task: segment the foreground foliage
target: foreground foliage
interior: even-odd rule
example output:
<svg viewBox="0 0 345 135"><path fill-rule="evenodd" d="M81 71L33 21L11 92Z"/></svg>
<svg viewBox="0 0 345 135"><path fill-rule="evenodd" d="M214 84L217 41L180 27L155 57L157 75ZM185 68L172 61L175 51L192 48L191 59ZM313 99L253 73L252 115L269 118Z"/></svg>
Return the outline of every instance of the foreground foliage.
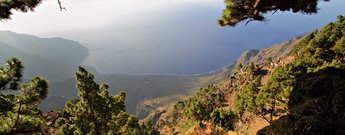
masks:
<svg viewBox="0 0 345 135"><path fill-rule="evenodd" d="M94 76L86 71L83 67L79 67L79 71L75 74L76 80L76 84L80 98L70 100L66 105L65 103L64 112L67 117L58 119L56 125L59 129L60 134L93 134L97 135L106 134L119 134L124 135L129 134L133 134L137 135L142 134L157 134L152 125L146 122L143 126L139 126L138 119L126 113L125 106L125 100L126 94L123 92L117 93L119 94L113 96L108 93L108 84L97 84L94 80Z"/></svg>
<svg viewBox="0 0 345 135"><path fill-rule="evenodd" d="M22 77L23 66L21 62L17 58L12 58L5 62L5 67L0 67L0 134L19 134L40 132L44 132L44 125L42 120L40 117L41 112L38 107L38 103L47 96L48 90L48 82L44 79L40 77L35 77L30 81L32 82L20 84Z"/></svg>
<svg viewBox="0 0 345 135"><path fill-rule="evenodd" d="M317 13L318 9L317 5L318 5L319 0L292 0L288 1L284 0L225 0L226 7L223 11L223 15L218 19L218 24L221 26L234 26L243 21L247 21L247 23L251 21L264 21L266 20L264 16L264 14L271 13L269 12L284 11L290 11L295 13L298 12L305 14L313 14Z"/></svg>
<svg viewBox="0 0 345 135"><path fill-rule="evenodd" d="M22 12L27 12L31 10L31 11L40 4L43 0L1 0L0 3L0 20L5 19L10 19L11 15L14 10Z"/></svg>
<svg viewBox="0 0 345 135"><path fill-rule="evenodd" d="M334 134L345 134L344 110L345 106L344 107L345 101L344 99L345 95L345 70L343 69L331 67L327 67L316 72L312 72L298 77L296 85L290 95L288 106L290 112L288 115L281 117L277 120L273 121L271 125L259 131L260 134L311 134L315 135Z"/></svg>
<svg viewBox="0 0 345 135"><path fill-rule="evenodd" d="M76 75L77 86L80 98L70 100L65 106L63 114L59 116L57 120L53 120L55 127L49 126L43 114L37 105L47 96L48 90L48 82L44 79L40 77L35 77L28 83L24 83L20 84L22 76L23 67L22 62L15 58L10 58L3 67L0 67L0 134L48 134L48 128L59 128L58 134L94 134L98 135L105 134L115 134L152 135L159 134L149 121L145 122L141 125L139 124L138 119L126 113L125 106L125 93L121 92L114 96L111 96L108 92L108 85L104 84L97 84L94 80L94 76L86 71L84 68L80 67Z"/></svg>

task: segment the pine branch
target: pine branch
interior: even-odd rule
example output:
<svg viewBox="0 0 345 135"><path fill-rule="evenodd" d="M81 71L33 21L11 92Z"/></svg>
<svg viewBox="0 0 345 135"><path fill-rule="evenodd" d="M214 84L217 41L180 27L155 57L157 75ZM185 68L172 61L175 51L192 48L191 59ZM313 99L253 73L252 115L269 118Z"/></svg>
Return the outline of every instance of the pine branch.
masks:
<svg viewBox="0 0 345 135"><path fill-rule="evenodd" d="M93 109L93 106L91 104L91 100L88 94L86 97L86 101L87 100L90 111L90 114L95 126L95 133L96 135L100 135L100 130L98 129L98 125L99 126L96 118L94 113L95 113Z"/></svg>
<svg viewBox="0 0 345 135"><path fill-rule="evenodd" d="M266 118L264 114L260 113L257 115L262 118L267 121L267 122L271 124L271 120L270 120L267 118Z"/></svg>
<svg viewBox="0 0 345 135"><path fill-rule="evenodd" d="M14 133L14 130L18 123L21 109L22 104L22 100L19 101L19 106L17 114L16 120L9 133L8 134L10 135Z"/></svg>
<svg viewBox="0 0 345 135"><path fill-rule="evenodd" d="M63 7L60 0L57 0L59 5L60 11L67 10L65 7Z"/></svg>

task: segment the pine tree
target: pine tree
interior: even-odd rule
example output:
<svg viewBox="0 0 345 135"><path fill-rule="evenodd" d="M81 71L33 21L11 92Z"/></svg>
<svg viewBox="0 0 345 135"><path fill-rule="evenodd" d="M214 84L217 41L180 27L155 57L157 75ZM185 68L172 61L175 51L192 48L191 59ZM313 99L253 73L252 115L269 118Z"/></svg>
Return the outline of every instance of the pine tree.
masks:
<svg viewBox="0 0 345 135"><path fill-rule="evenodd" d="M294 0L290 1L284 0L225 0L226 7L223 11L223 12L222 16L218 19L218 25L223 26L235 26L239 23L242 22L247 21L247 23L251 21L264 21L266 20L264 15L270 12L271 11L291 11L295 13L298 12L305 14L313 14L317 13L318 9L317 7L318 3L318 0Z"/></svg>
<svg viewBox="0 0 345 135"><path fill-rule="evenodd" d="M0 20L5 19L10 19L13 11L15 10L17 11L24 12L33 11L35 7L36 7L44 0L1 0L0 3Z"/></svg>
<svg viewBox="0 0 345 135"><path fill-rule="evenodd" d="M64 118L60 118L57 122L57 126L60 127L60 134L93 134L97 135L106 134L139 134L144 131L142 131L138 122L138 119L126 113L125 106L125 99L126 95L123 91L114 96L110 95L108 91L108 84L97 84L94 80L94 76L86 71L83 67L79 67L79 69L75 75L76 81L76 86L78 90L78 94L80 98L74 99L65 104L64 111L68 117Z"/></svg>
<svg viewBox="0 0 345 135"><path fill-rule="evenodd" d="M189 119L197 121L201 121L205 120L207 121L211 119L210 116L210 115L215 108L218 108L222 106L222 102L224 101L224 94L218 91L218 90L217 86L213 85L210 85L206 88L201 88L194 97L191 98L186 101L185 108L185 114Z"/></svg>
<svg viewBox="0 0 345 135"><path fill-rule="evenodd" d="M21 61L15 58L10 58L6 63L4 67L0 67L0 134L16 134L27 133L42 132L43 126L43 122L39 116L40 112L41 112L38 107L38 103L46 97L48 92L48 82L44 79L40 77L34 77L30 83L23 84L19 84L20 80L21 82L23 67ZM4 93L1 91L7 91Z"/></svg>
<svg viewBox="0 0 345 135"><path fill-rule="evenodd" d="M240 91L236 97L235 102L235 111L241 118L245 111L251 112L258 113L257 106L255 102L255 100L260 89L258 88L261 87L261 81L262 77L260 76L258 76L250 83L244 86L244 88Z"/></svg>
<svg viewBox="0 0 345 135"><path fill-rule="evenodd" d="M222 108L218 108L214 110L210 115L212 119L211 121L216 125L217 125L226 129L227 130L234 130L235 126L235 124L233 124L237 121L237 117L234 112L233 112L229 109Z"/></svg>

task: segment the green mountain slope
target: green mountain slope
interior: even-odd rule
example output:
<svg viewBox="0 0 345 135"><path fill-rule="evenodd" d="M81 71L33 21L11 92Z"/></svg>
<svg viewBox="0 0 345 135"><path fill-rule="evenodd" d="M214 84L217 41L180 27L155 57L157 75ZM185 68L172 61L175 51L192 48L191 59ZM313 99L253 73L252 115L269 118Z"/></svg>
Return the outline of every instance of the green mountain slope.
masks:
<svg viewBox="0 0 345 135"><path fill-rule="evenodd" d="M241 64L247 67L250 63L254 63L258 65L263 65L267 64L266 59L269 58L277 62L272 62L272 65L278 64L277 60L278 61L285 59L291 52L294 47L298 44L302 37L298 37L282 43L274 45L272 47L260 49L254 49L248 50L243 52L233 65L237 66ZM160 129L163 134L180 133L186 133L187 130L198 124L198 122L186 120L186 116L180 116L181 118L176 113L176 106L179 104L175 104L168 106L166 106L164 110L161 109L162 107L157 110L152 111L150 115L144 119L151 119ZM244 72L245 68L239 69L237 67L233 70L229 70L222 73L229 74L234 73L226 79L221 82L223 83L216 84L214 89L210 90L210 92L215 91L215 93L209 93L212 98L216 98L214 94L218 92L216 91L220 91L227 94L221 96L225 99L222 104L226 106L233 106L233 96L231 90L235 86L240 87L244 85L244 80L239 80L238 82L230 82L235 77L234 74L237 74L237 80L241 75L245 79L247 75L242 75L239 72ZM186 101L189 100L196 100L202 97L194 96L196 97L182 98L181 99ZM199 133L202 134L206 134L206 132L195 132L190 133L195 134ZM202 95L200 91L196 91L195 95ZM183 110L183 113L186 113L186 110ZM146 108L149 106L145 104ZM212 82L207 84L213 84ZM199 131L204 131L200 129L199 129ZM223 134L218 132L217 134ZM207 87L203 90L208 89ZM205 87L208 86L204 84Z"/></svg>
<svg viewBox="0 0 345 135"><path fill-rule="evenodd" d="M246 51L237 62L242 63L236 69L226 82L216 85L211 85L198 91L195 95L185 100L177 102L169 112L163 112L168 115L160 114L158 118L154 117L155 123L163 134L229 134L233 133L242 134L288 134L344 134L344 97L345 89L344 85L345 57L345 16L338 16L337 21L330 23L323 28L313 32L301 38L294 39L276 46L260 50Z"/></svg>

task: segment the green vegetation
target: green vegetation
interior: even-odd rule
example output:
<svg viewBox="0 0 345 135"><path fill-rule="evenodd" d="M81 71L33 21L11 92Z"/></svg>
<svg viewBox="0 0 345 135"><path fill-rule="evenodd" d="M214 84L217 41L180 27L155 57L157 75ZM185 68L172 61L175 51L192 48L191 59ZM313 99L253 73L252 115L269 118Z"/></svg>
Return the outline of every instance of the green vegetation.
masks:
<svg viewBox="0 0 345 135"><path fill-rule="evenodd" d="M285 56L293 59L285 64L279 60L279 66L269 66L274 69L268 72L260 66L267 66L267 63L277 63L271 58L267 58L265 63L257 65L250 61L246 67L238 65L234 74L232 83L238 84L228 86L235 91L222 90L218 85L211 85L198 91L196 95L185 101L181 101L176 104L174 108L174 115L175 119L187 119L187 123L199 124L202 130L204 125L207 121L215 126L228 130L236 130L236 124L240 119L242 123L248 120L248 114L257 116L272 124L258 133L273 134L308 134L343 133L343 128L341 128L345 123L339 120L343 119L343 102L343 94L345 90L343 86L344 79L345 59L344 51L345 27L345 16L338 16L337 22L328 24L327 26L304 37L294 48L290 54ZM234 108L227 108L226 99L233 91L234 94ZM281 117L278 121L274 119ZM190 124L187 128L192 128Z"/></svg>
<svg viewBox="0 0 345 135"><path fill-rule="evenodd" d="M294 51L297 58L295 65L306 68L308 72L316 72L316 71L329 66L333 66L338 67L342 65L344 61L344 44L345 24L345 20L344 16L337 16L337 23L331 23L326 26L322 29L314 32L308 35Z"/></svg>
<svg viewBox="0 0 345 135"><path fill-rule="evenodd" d="M235 129L234 124L237 120L237 116L231 110L222 108L216 108L210 115L210 116L212 119L212 123L227 130L233 130Z"/></svg>
<svg viewBox="0 0 345 135"><path fill-rule="evenodd" d="M3 0L1 1L0 2L0 20L5 19L10 19L11 16L13 11L14 10L22 12L27 12L31 10L35 10L33 9L40 4L43 0Z"/></svg>
<svg viewBox="0 0 345 135"><path fill-rule="evenodd" d="M291 74L291 70L287 69L285 68L287 67L278 67L272 72L271 76L266 85L262 87L259 91L255 100L257 106L258 114L259 114L265 119L269 122L271 123L276 112L282 111L286 111L286 105L291 91L293 87L295 81L293 75ZM277 108L277 106L283 106L283 110ZM269 118L265 118L266 114L269 114Z"/></svg>
<svg viewBox="0 0 345 135"><path fill-rule="evenodd" d="M184 123L183 124L181 128L181 133L184 134L186 132L195 125L199 123L198 122L190 120L189 120Z"/></svg>
<svg viewBox="0 0 345 135"><path fill-rule="evenodd" d="M38 107L38 103L45 98L48 92L48 82L44 79L40 77L34 77L29 83L19 84L21 82L23 67L22 62L15 58L10 58L12 59L7 60L5 65L2 67L0 67L0 107L1 107L0 114L0 134L20 134L40 132L44 131L44 125L42 120L40 117L41 112Z"/></svg>
<svg viewBox="0 0 345 135"><path fill-rule="evenodd" d="M235 71L240 71L243 67L242 63L240 63L236 66Z"/></svg>
<svg viewBox="0 0 345 135"><path fill-rule="evenodd" d="M337 98L342 96L343 88L343 71L345 63L344 47L345 27L345 20L344 16L338 16L337 22L329 24L322 29L318 31L313 32L305 37L293 50L292 54L296 59L292 62L283 66L275 68L271 74L267 84L260 88L259 85L254 85L255 81L247 85L239 92L236 106L240 113L244 113L244 111L251 112L255 114L260 114L264 119L273 124L259 132L270 134L316 134L335 133L343 130L340 128L336 128L339 123L337 120L342 112L329 113L331 106L335 107L345 103L336 98L337 102L333 102L334 99L325 97L335 94ZM273 122L273 116L281 112L287 112L289 115ZM316 104L311 103L312 99L319 100ZM270 113L269 117L265 116ZM288 130L290 132L283 132ZM327 113L327 115L322 115ZM318 127L322 129L321 131Z"/></svg>
<svg viewBox="0 0 345 135"><path fill-rule="evenodd" d="M252 82L247 85L240 91L236 97L235 102L236 100L235 107L235 112L241 117L245 111L250 111L254 112L259 113L257 109L257 105L256 104L255 99L259 91L259 87L261 86L261 76L257 76Z"/></svg>
<svg viewBox="0 0 345 135"><path fill-rule="evenodd" d="M291 54L294 58L292 62L276 67L271 72L267 74L262 67L251 62L245 67L238 65L238 69L242 77L237 78L234 73L234 80L239 79L242 84L235 88L239 88L234 94L234 108L228 108L228 94L231 92L217 85L210 85L206 88L202 88L192 97L187 100L177 102L174 108L173 117L173 122L169 126L176 126L179 119L184 119L184 123L181 125L181 131L186 132L190 127L197 126L204 128L207 123L212 124L217 131L220 128L225 131L236 130L236 123L244 117L246 113L250 113L262 118L273 125L277 122L274 117L286 114L298 120L299 116L306 117L304 113L298 112L290 108L298 103L301 100L306 100L305 97L299 97L297 93L303 90L308 90L308 87L301 88L301 80L308 80L314 87L319 86L311 81L308 75L313 75L332 70L340 70L344 69L344 50L345 20L343 16L339 16L337 22L331 23L321 30L313 32L305 37L294 49ZM148 121L140 125L138 119L126 113L125 104L126 93L120 91L116 96L109 95L108 84L97 84L94 80L94 76L84 69L81 66L75 76L76 80L79 98L73 99L66 103L62 116L56 122L54 128L58 128L60 134L158 134L152 123ZM47 94L46 89L47 85L43 79L39 77L33 78L32 83L20 85L16 83L20 81L22 67L20 62L16 59L11 59L6 66L17 65L12 68L2 68L3 78L1 82L2 89L20 89L21 94L2 94L1 101L3 115L0 116L10 118L2 121L3 125L1 132L6 133L17 132L39 132L46 130L37 105ZM263 76L268 76L267 82L263 83ZM273 63L272 58L267 58L266 62ZM335 112L331 118L338 117ZM309 90L315 94L318 95L318 92ZM18 126L24 122L26 126ZM32 131L26 131L29 126ZM339 87L336 83L334 86ZM316 80L314 76L311 77ZM292 125L285 125L288 127Z"/></svg>
<svg viewBox="0 0 345 135"><path fill-rule="evenodd" d="M296 84L293 90L290 95L290 99L288 106L290 112L288 115L280 117L279 119L272 122L273 123L257 132L260 134L287 134L285 135L294 134L312 134L316 135L333 134L341 134L345 133L344 128L344 111L345 75L345 70L333 67L328 67L315 72L308 73L298 77Z"/></svg>
<svg viewBox="0 0 345 135"><path fill-rule="evenodd" d="M183 133L194 125L199 124L198 126L202 127L204 126L203 122L210 122L217 126L221 127L227 130L234 130L233 122L237 121L237 117L230 109L222 108L225 101L225 91L220 90L216 85L210 85L206 88L202 88L197 92L195 96L192 97L185 101L180 101L175 104L174 109L174 120L176 125L176 119L183 117L187 118L187 122L183 124L182 129ZM171 125L174 126L174 124Z"/></svg>
<svg viewBox="0 0 345 135"><path fill-rule="evenodd" d="M79 92L78 91L79 98L71 100L65 105L64 112L67 116L66 118L62 118L58 119L56 126L60 128L59 132L62 134L94 134L98 135L105 134L138 134L143 133L152 134L155 132L150 124L147 123L141 128L138 122L137 118L130 115L125 112L125 106L124 104L126 95L123 91L114 96L109 95L108 88L108 84L97 84L94 80L94 76L86 71L83 67L79 67L79 69L75 76L77 81L76 85Z"/></svg>
<svg viewBox="0 0 345 135"><path fill-rule="evenodd" d="M187 100L175 103L173 115L174 119L170 126L177 125L178 119L185 118L182 127L182 133L197 124L200 128L205 128L205 123L211 123L216 129L221 128L227 131L236 129L236 123L248 114L253 114L266 120L270 125L257 133L262 134L344 134L345 102L345 16L338 16L337 22L329 24L322 29L309 34L295 47L291 54L294 59L286 64L276 67L268 74L259 66L251 62L244 68L240 63L236 70L244 69L239 80L234 75L232 79L241 83L233 92L218 85L210 85L206 88L202 88L192 97ZM48 95L48 83L43 77L35 77L28 83L21 83L23 75L23 65L17 58L10 58L0 69L0 134L45 134L51 128L58 130L58 134L93 134L97 135L108 134L119 134L150 135L159 134L150 121L146 121L140 124L138 119L126 113L125 104L126 93L120 92L112 97L109 93L107 84L99 84L95 82L95 77L81 66L75 75L79 98L72 99L65 104L63 112L53 121L54 125L49 126L38 105ZM244 1L226 0L227 5L223 17L219 20L219 24L233 26L244 20L265 20L262 14L275 10L309 13L317 13L317 0L288 2L284 1L267 1L263 3L259 0ZM9 19L13 10L27 12L37 6L42 1L36 0L28 1L0 1L0 19ZM230 95L234 97L235 107L230 109L229 100ZM272 58L266 58L267 63L273 63ZM268 77L267 82L263 83L264 76ZM6 46L7 50L14 49ZM273 120L276 115L279 119ZM280 113L286 115L281 117Z"/></svg>
<svg viewBox="0 0 345 135"><path fill-rule="evenodd" d="M265 14L266 14L270 12L283 11L291 11L295 13L300 12L304 14L313 14L317 13L318 9L317 7L318 1L319 0L309 0L305 1L305 0L300 1L296 0L292 1L280 0L268 0L262 1L264 0L225 0L226 7L223 11L223 15L218 19L218 24L221 26L235 26L239 23L243 21L247 21L247 23L254 20L259 21L265 21L264 13Z"/></svg>
<svg viewBox="0 0 345 135"><path fill-rule="evenodd" d="M114 96L110 96L108 92L108 85L104 84L97 84L94 80L94 76L86 71L83 67L79 67L79 69L75 76L77 81L77 87L79 91L78 95L81 97L78 99L74 99L65 104L64 112L72 116L65 119L63 118L59 120L60 133L67 134L109 134L122 134L127 133L129 134L134 133L139 134L139 127L138 120L131 116L125 113L125 107L124 103L125 97L125 93L122 92ZM118 130L118 133L114 132Z"/></svg>
<svg viewBox="0 0 345 135"><path fill-rule="evenodd" d="M153 135L158 133L150 122L145 122L141 125L139 124L138 119L126 113L124 104L126 94L121 92L114 96L109 95L108 90L108 85L104 84L99 85L94 80L94 76L86 71L84 68L80 67L76 74L77 86L80 98L70 100L65 106L63 116L58 118L54 125L59 129L59 134L95 134L99 135L104 134L132 134ZM3 67L0 67L0 87L1 91L0 96L0 103L1 107L0 114L0 134L23 134L46 133L49 127L46 125L44 117L37 104L48 95L48 82L44 79L40 77L35 77L28 83L20 84L22 76L23 65L17 58L10 58Z"/></svg>
<svg viewBox="0 0 345 135"><path fill-rule="evenodd" d="M316 31L306 36L294 49L293 54L297 57L293 62L280 67L275 68L271 74L269 79L266 85L260 88L260 81L256 79L244 87L239 93L236 100L236 109L239 114L243 114L246 111L261 115L261 117L271 123L272 123L274 115L279 112L285 112L289 111L288 108L289 99L291 98L291 92L295 87L296 83L298 82L297 78L305 74L312 72L317 72L322 69L329 67L335 67L337 68L344 67L344 51L343 41L345 33L345 20L343 16L339 16L337 22L328 24L327 26L319 31ZM252 69L253 67L250 63L248 69ZM269 117L265 116L269 113Z"/></svg>
<svg viewBox="0 0 345 135"><path fill-rule="evenodd" d="M141 133L139 134L146 135L159 135L159 133L156 128L152 125L151 121L144 121L142 125L141 126Z"/></svg>
<svg viewBox="0 0 345 135"><path fill-rule="evenodd" d="M220 92L216 90L218 88L217 87L213 85L209 85L208 88L201 88L194 97L187 100L186 103L186 111L185 113L187 117L193 120L200 121L207 120L211 120L211 116L210 115L213 111L216 107L217 108L221 107L222 103L224 100L224 95Z"/></svg>

